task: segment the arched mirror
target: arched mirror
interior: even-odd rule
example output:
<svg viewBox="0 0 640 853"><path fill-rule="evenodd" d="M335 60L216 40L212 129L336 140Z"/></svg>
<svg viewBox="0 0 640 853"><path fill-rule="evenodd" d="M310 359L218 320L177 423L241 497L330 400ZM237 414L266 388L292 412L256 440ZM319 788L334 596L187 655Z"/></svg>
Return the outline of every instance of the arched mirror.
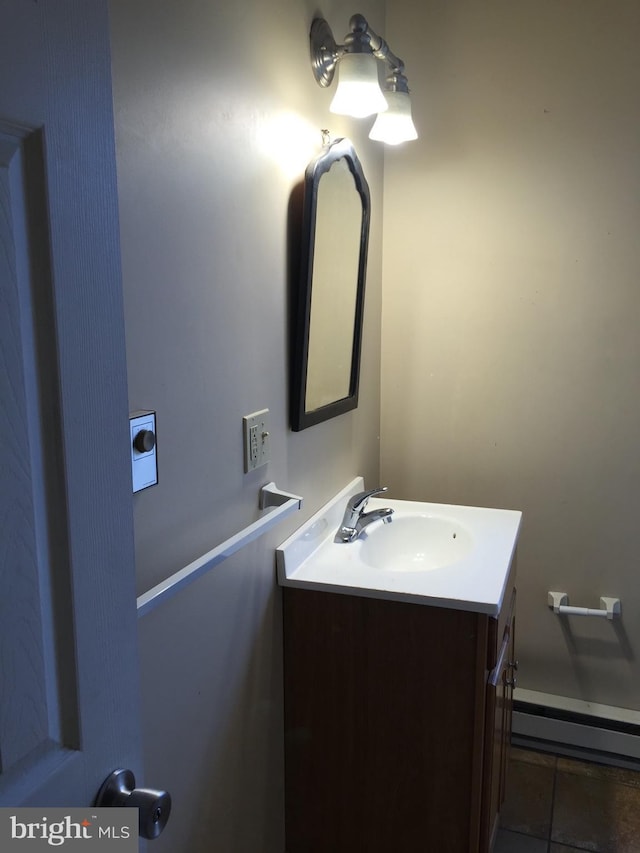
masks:
<svg viewBox="0 0 640 853"><path fill-rule="evenodd" d="M321 155L308 165L305 175L301 242L301 266L294 334L291 399L291 425L295 432L353 409L357 407L370 209L370 193L361 165L350 140L340 139L324 147Z"/></svg>

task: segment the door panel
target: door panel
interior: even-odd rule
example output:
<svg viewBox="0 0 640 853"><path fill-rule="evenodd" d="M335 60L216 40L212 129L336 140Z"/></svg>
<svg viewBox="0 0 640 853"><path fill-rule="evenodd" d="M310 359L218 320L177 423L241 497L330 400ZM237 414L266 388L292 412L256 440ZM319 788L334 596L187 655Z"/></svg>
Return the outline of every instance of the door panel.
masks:
<svg viewBox="0 0 640 853"><path fill-rule="evenodd" d="M0 450L6 487L0 496L0 540L2 544L2 595L0 599L0 646L3 651L3 700L0 718L0 767L5 772L46 740L48 729L43 638L41 628L41 606L31 454L29 438L30 419L28 414L20 303L17 276L17 245L24 243L24 188L21 179L21 141L2 129L0 124L0 306L0 397L5 404L0 413Z"/></svg>
<svg viewBox="0 0 640 853"><path fill-rule="evenodd" d="M130 767L141 778L133 542L125 352L120 272L107 6L103 0L44 3L0 0L0 515L0 805L89 805L105 777L117 766Z"/></svg>

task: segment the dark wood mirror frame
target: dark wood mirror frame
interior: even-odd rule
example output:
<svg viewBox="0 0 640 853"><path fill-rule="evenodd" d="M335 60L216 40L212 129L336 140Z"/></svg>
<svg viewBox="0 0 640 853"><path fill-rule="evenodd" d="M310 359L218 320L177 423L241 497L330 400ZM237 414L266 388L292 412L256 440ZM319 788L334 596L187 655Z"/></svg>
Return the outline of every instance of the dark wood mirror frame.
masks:
<svg viewBox="0 0 640 853"><path fill-rule="evenodd" d="M360 161L351 142L344 137L327 145L319 156L308 165L305 174L303 193L299 280L294 286L291 382L291 426L294 431L299 431L354 409L358 406L358 396L367 258L370 218L370 192ZM362 216L359 237L357 276L348 395L310 410L306 406L312 295L314 284L313 277L314 259L319 248L316 244L316 221L320 183L333 164L344 159L354 180L354 190L361 200ZM336 218L339 223L340 211L336 210ZM336 266L341 262L336 257Z"/></svg>

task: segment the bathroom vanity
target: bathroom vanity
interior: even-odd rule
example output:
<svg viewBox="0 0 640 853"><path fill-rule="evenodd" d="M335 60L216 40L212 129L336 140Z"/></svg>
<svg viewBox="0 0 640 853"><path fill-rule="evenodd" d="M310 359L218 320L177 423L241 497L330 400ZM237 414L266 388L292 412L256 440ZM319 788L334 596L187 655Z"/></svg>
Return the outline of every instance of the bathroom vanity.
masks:
<svg viewBox="0 0 640 853"><path fill-rule="evenodd" d="M365 559L372 540L339 545L333 542L334 516L329 505L277 551L279 580L284 588L286 853L375 853L433 851L452 853L489 853L505 788L514 677L515 547L521 513L380 501L396 509L396 518L447 519L446 541L456 550L458 539L466 543L465 550L451 551L445 541L436 565L396 571L378 564L371 573ZM500 566L484 567L483 540ZM464 572L480 575L477 590ZM444 573L459 575L449 588ZM438 547L438 525L432 528L435 551ZM375 537L383 537L388 528L380 524ZM338 511L344 504L343 493L335 498ZM461 595L461 584L472 591L470 596Z"/></svg>

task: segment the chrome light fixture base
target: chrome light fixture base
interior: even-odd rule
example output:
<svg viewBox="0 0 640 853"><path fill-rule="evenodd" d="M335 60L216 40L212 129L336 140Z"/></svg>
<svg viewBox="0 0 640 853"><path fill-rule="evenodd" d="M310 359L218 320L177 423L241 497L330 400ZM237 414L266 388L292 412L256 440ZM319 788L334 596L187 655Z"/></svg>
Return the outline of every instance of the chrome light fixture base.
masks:
<svg viewBox="0 0 640 853"><path fill-rule="evenodd" d="M310 32L310 55L313 74L318 84L325 88L329 87L333 81L338 59L341 53L330 28L326 20L322 18L317 18L313 20Z"/></svg>

